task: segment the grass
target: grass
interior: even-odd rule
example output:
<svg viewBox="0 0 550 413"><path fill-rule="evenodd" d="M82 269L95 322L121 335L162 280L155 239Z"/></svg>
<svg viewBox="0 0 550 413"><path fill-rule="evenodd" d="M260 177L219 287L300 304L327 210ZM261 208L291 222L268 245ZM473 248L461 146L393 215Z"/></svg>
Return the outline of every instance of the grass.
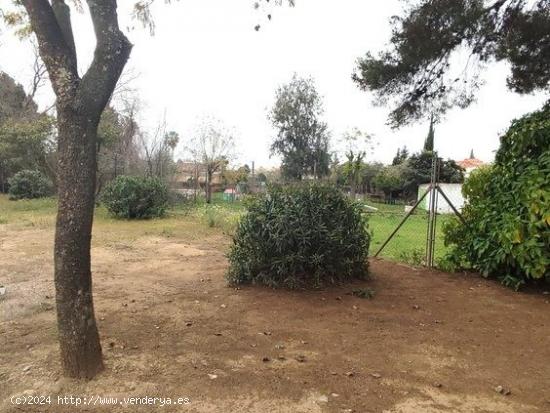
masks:
<svg viewBox="0 0 550 413"><path fill-rule="evenodd" d="M215 193L212 198L212 202L209 204L201 202L191 208L190 212L190 216L196 218L201 222L211 228L219 228L226 234L232 234L237 226L239 218L245 211L243 203L239 201L223 201L222 194Z"/></svg>
<svg viewBox="0 0 550 413"><path fill-rule="evenodd" d="M95 209L94 220L93 245L115 245L122 240L134 240L143 236L155 236L169 238L174 237L193 240L203 238L210 234L214 234L216 230L208 227L197 220L188 208L174 208L169 210L165 217L157 219L143 220L122 220L111 217L104 207L100 206ZM57 202L56 198L46 198L42 199L10 201L6 195L0 194L0 230L4 228L16 231L35 228L40 229L53 228L55 224Z"/></svg>
<svg viewBox="0 0 550 413"><path fill-rule="evenodd" d="M10 201L7 195L0 194L0 224L21 227L31 227L46 228L54 224L56 211L57 201L55 198L46 198L31 200L26 200Z"/></svg>
<svg viewBox="0 0 550 413"><path fill-rule="evenodd" d="M243 203L239 201L231 202L223 201L222 194L214 194L212 203L184 204L171 208L165 218L140 221L113 219L103 207L96 208L94 223L94 245L115 245L122 239L136 239L144 235L169 238L196 239L221 231L226 234L233 233L240 217L245 211ZM0 225L5 225L11 228L46 228L55 226L56 198L48 198L32 200L9 201L6 195L0 195ZM412 215L380 254L381 257L413 264L421 264L424 257L427 225L427 217L425 212L420 211ZM371 255L375 254L382 244L401 221L405 214L403 205L389 205L365 201L369 205L379 209L375 212L368 212L369 228L372 234ZM444 255L445 249L443 244L442 223L451 217L440 215L438 219L436 235L436 261Z"/></svg>
<svg viewBox="0 0 550 413"><path fill-rule="evenodd" d="M417 214L409 217L409 218L386 246L379 256L383 257L403 261L413 264L420 264L424 256L428 221L426 214ZM369 213L369 227L372 233L371 252L374 255L389 236L402 220L405 214L389 214ZM445 253L446 248L443 243L442 223L450 219L448 216L438 216L436 230L435 255L436 261L441 258Z"/></svg>

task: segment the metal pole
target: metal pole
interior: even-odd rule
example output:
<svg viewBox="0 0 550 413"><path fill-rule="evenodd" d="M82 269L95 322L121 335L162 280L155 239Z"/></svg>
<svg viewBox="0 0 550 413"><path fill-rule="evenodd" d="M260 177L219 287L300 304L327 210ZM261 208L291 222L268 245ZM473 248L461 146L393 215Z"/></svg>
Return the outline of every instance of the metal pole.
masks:
<svg viewBox="0 0 550 413"><path fill-rule="evenodd" d="M405 216L398 226L395 229L386 240L375 254L374 257L377 257L393 237L398 231L405 222L415 210L418 206L423 200L430 191L431 187L430 186L418 200L411 209Z"/></svg>
<svg viewBox="0 0 550 413"><path fill-rule="evenodd" d="M436 190L438 186L437 182L435 187L434 190L434 194L435 198L434 205L434 211L432 227L432 238L431 253L431 257L430 268L434 267L435 250L436 238L437 220L438 198L438 193Z"/></svg>
<svg viewBox="0 0 550 413"><path fill-rule="evenodd" d="M437 181L436 176L437 160L437 156L436 152L433 152L432 160L431 183L430 187L429 218L427 230L426 251L426 264L430 269L432 264L433 258L433 238L435 207L435 198Z"/></svg>
<svg viewBox="0 0 550 413"><path fill-rule="evenodd" d="M437 237L436 238L437 224L438 198L438 194L437 189L439 186L440 164L440 159L435 152L435 179L434 194L435 198L434 203L434 211L432 229L432 247L430 267L434 267L435 255L435 248Z"/></svg>
<svg viewBox="0 0 550 413"><path fill-rule="evenodd" d="M433 197L432 191L434 182L433 177L433 155L432 158L431 166L430 181L430 192L428 201L427 205L428 217L426 237L425 246L425 263L427 264L429 261L429 256L430 234L431 212L431 204Z"/></svg>

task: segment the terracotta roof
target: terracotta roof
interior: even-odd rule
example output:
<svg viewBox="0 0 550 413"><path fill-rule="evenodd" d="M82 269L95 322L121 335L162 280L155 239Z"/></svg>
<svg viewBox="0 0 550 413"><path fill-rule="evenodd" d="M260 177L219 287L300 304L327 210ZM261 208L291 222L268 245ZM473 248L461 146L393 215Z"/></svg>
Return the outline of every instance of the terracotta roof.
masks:
<svg viewBox="0 0 550 413"><path fill-rule="evenodd" d="M473 168L481 166L485 164L485 162L475 158L468 158L457 162L457 164L463 168Z"/></svg>

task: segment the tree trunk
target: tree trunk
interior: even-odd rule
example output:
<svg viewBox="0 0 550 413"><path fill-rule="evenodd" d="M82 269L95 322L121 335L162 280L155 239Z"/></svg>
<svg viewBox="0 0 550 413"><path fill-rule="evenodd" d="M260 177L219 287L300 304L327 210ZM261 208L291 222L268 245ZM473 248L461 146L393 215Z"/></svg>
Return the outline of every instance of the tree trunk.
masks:
<svg viewBox="0 0 550 413"><path fill-rule="evenodd" d="M32 30L37 38L40 55L46 66L52 86L57 98L58 140L58 211L56 227L54 259L57 314L62 364L65 375L77 378L90 378L103 368L100 342L94 315L91 280L90 250L97 162L96 158L97 130L100 117L112 94L131 51L131 44L119 29L116 0L87 0L96 40L96 45L92 62L84 75L80 78L77 63L77 58L70 18L70 7L61 0L50 1L42 0L20 0L28 14Z"/></svg>
<svg viewBox="0 0 550 413"><path fill-rule="evenodd" d="M211 203L211 186L212 172L208 169L207 168L206 185L206 201L207 203Z"/></svg>
<svg viewBox="0 0 550 413"><path fill-rule="evenodd" d="M69 377L82 378L90 378L103 368L100 342L94 314L90 260L90 251L96 176L96 150L97 122L94 117L75 112L72 108L58 108L58 127L59 131L58 146L58 189L59 199L55 239L55 280L58 330L63 370Z"/></svg>

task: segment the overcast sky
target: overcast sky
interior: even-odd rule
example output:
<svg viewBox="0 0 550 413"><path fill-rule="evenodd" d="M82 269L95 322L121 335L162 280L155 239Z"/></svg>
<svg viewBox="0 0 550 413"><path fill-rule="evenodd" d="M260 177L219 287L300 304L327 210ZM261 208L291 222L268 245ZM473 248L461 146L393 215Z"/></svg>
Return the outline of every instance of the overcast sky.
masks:
<svg viewBox="0 0 550 413"><path fill-rule="evenodd" d="M275 133L265 115L273 103L275 88L291 78L294 72L301 76L313 76L324 101L327 121L335 143L346 128L357 127L374 135L378 144L370 160L390 162L398 147L405 145L412 151L420 150L428 129L428 124L418 124L395 131L386 126L388 108L373 107L368 93L360 91L351 80L356 59L368 52L381 50L387 44L391 29L388 21L391 16L401 12L400 0L296 0L296 8L281 7L274 10L272 22L252 7L253 0L181 0L168 5L159 0L153 9L156 28L154 36L130 19L129 0L119 1L122 28L136 27L128 33L134 46L128 66L140 76L133 83L144 105L141 117L145 128L153 129L165 111L169 130L178 131L184 144L198 118L205 115L214 115L239 132L239 162L268 166L277 165L278 159L269 157L269 145ZM498 137L515 117L538 108L547 99L543 95L519 96L506 90L505 81L508 70L505 64L494 64L485 73L486 84L479 93L477 102L465 110L453 109L436 128L435 145L441 156L460 160L468 156L472 147L477 158L491 162L498 145ZM29 43L19 41L5 32L0 36L0 70L4 70L25 86L30 83L32 55ZM91 59L95 42L88 15L74 15L74 26L81 72ZM47 105L53 101L52 92L45 88L39 95L40 105ZM263 26L258 33L253 28L258 22ZM0 0L0 4L8 3L12 0Z"/></svg>

